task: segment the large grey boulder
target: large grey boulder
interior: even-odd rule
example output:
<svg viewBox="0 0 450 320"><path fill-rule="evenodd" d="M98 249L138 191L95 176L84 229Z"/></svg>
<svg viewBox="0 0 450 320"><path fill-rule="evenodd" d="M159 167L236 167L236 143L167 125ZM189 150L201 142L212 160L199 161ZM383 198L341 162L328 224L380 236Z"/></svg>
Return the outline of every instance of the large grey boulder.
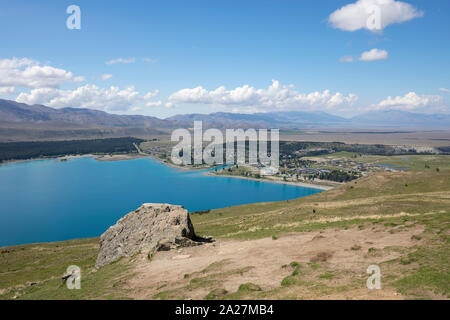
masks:
<svg viewBox="0 0 450 320"><path fill-rule="evenodd" d="M115 261L124 256L130 256L140 252L147 254L152 254L156 251L167 250L182 246L190 246L198 244L195 240L196 238L193 226L190 219L188 211L181 206L165 204L153 204L149 203L143 205L135 211L130 213L123 217L114 225L109 228L100 238L100 249L96 263L97 268Z"/></svg>

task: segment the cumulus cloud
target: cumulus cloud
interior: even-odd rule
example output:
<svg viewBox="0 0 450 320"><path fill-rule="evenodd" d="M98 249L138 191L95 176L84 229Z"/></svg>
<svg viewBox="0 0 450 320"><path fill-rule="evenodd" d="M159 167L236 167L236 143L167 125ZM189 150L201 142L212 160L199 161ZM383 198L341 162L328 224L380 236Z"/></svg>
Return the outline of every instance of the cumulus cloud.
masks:
<svg viewBox="0 0 450 320"><path fill-rule="evenodd" d="M132 108L139 104L145 104L150 99L156 96L158 92L150 92L144 95L141 94L132 86L122 89L112 86L109 88L100 88L94 85L85 85L72 90L63 90L55 88L39 88L31 90L30 93L22 93L17 97L16 101L31 104L42 104L56 108L72 107L77 108L86 108L95 109L112 112L120 112L132 110Z"/></svg>
<svg viewBox="0 0 450 320"><path fill-rule="evenodd" d="M163 106L163 103L160 99L159 101L155 101L147 102L146 105L148 107L158 107Z"/></svg>
<svg viewBox="0 0 450 320"><path fill-rule="evenodd" d="M131 64L136 62L136 58L132 57L134 58L126 58L128 59L121 58L110 60L105 63L109 65L118 64Z"/></svg>
<svg viewBox="0 0 450 320"><path fill-rule="evenodd" d="M382 50L374 48L374 49L367 51L363 52L360 57L359 60L362 61L369 61L384 60L388 59L388 53L386 50Z"/></svg>
<svg viewBox="0 0 450 320"><path fill-rule="evenodd" d="M346 5L335 11L330 15L328 20L332 27L347 31L354 31L362 29L366 29L375 32L379 32L391 24L405 22L415 18L422 17L424 13L413 6L405 2L392 0L359 0L354 3Z"/></svg>
<svg viewBox="0 0 450 320"><path fill-rule="evenodd" d="M46 65L42 66L39 62L26 58L13 58L11 59L4 59L0 60L0 86L5 87L10 87L15 86L33 88L54 87L58 87L62 84L67 83L80 82L84 81L84 77L76 77L70 72L63 69L53 67Z"/></svg>
<svg viewBox="0 0 450 320"><path fill-rule="evenodd" d="M113 76L112 74L105 74L101 75L101 80L103 80L103 81L111 79Z"/></svg>
<svg viewBox="0 0 450 320"><path fill-rule="evenodd" d="M434 105L441 104L443 101L442 97L437 95L424 95L420 96L414 92L410 92L405 95L393 97L390 96L386 99L377 104L381 107L400 107L409 108L413 109L414 108L430 106Z"/></svg>
<svg viewBox="0 0 450 320"><path fill-rule="evenodd" d="M394 96L396 97L389 96L384 100L367 108L362 108L363 111L376 110L399 110L413 112L433 113L437 113L442 112L446 113L450 110L444 103L443 97L438 95L419 95L415 92L410 92L402 96Z"/></svg>
<svg viewBox="0 0 450 320"><path fill-rule="evenodd" d="M148 100L153 98L159 95L159 90L156 90L152 92L148 92L144 97L144 100Z"/></svg>
<svg viewBox="0 0 450 320"><path fill-rule="evenodd" d="M11 94L15 91L15 87L0 87L0 95L7 95Z"/></svg>
<svg viewBox="0 0 450 320"><path fill-rule="evenodd" d="M357 60L362 61L369 61L384 60L388 59L388 53L386 50L382 50L374 48L374 49L367 51L363 52ZM356 61L354 57L349 55L345 56L344 56L339 59L339 62L344 63L351 63L355 61Z"/></svg>
<svg viewBox="0 0 450 320"><path fill-rule="evenodd" d="M175 103L200 104L232 107L234 112L261 112L281 110L289 110L302 109L315 110L332 109L334 110L347 107L355 102L359 98L353 94L345 95L341 93L332 93L328 90L321 92L301 93L295 90L293 85L281 85L279 81L273 80L271 85L266 89L257 89L248 85L229 90L222 86L214 90L209 91L201 86L189 89L183 89L169 96L168 103Z"/></svg>
<svg viewBox="0 0 450 320"><path fill-rule="evenodd" d="M95 85L89 84L72 89L61 89L60 86L64 84L71 84L84 81L84 77L76 77L70 72L65 70L42 64L37 61L26 58L14 58L10 59L0 59L0 95L10 95L19 87L32 89L19 93L15 101L31 104L42 104L57 108L71 107L78 108L86 108L102 110L112 112L122 112L129 111L147 104L152 105L151 100L159 94L158 90L151 92L141 93L132 86L125 88L121 88L113 86L109 88L101 88ZM104 74L100 76L100 80L107 80L112 78L113 74ZM110 63L126 63L131 60L118 59ZM153 106L163 105L163 103L153 102Z"/></svg>
<svg viewBox="0 0 450 320"><path fill-rule="evenodd" d="M440 92L441 91L445 93L450 93L450 89L444 88L440 88Z"/></svg>
<svg viewBox="0 0 450 320"><path fill-rule="evenodd" d="M169 102L165 103L161 100L157 100L159 101L151 101L145 104L146 107L161 107L170 108L174 108L175 106L174 104Z"/></svg>

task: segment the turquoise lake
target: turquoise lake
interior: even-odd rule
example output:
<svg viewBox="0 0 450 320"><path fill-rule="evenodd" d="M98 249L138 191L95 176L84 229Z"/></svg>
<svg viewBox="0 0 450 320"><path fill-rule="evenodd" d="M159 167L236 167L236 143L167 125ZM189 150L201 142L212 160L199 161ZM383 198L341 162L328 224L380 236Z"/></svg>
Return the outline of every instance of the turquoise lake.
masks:
<svg viewBox="0 0 450 320"><path fill-rule="evenodd" d="M0 166L0 246L5 246L29 243L57 241L98 236L121 217L137 208L144 203L166 203L182 205L191 212L195 211L219 208L248 203L288 200L321 192L317 189L223 177L208 176L200 172L189 172L177 170L150 159L102 162L86 157L63 162L56 160L42 160L4 164Z"/></svg>

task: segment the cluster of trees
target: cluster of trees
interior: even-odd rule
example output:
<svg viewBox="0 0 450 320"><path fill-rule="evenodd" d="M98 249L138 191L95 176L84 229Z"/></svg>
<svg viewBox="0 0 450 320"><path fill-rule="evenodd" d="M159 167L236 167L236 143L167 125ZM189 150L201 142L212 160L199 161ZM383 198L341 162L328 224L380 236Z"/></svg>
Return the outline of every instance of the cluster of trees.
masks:
<svg viewBox="0 0 450 320"><path fill-rule="evenodd" d="M447 147L438 147L437 149L443 153L448 154L450 154L450 146L445 146Z"/></svg>
<svg viewBox="0 0 450 320"><path fill-rule="evenodd" d="M377 144L373 145L359 144L348 144L337 142L294 142L280 141L280 153L286 155L293 154L298 151L312 149L324 149L322 150L313 150L302 156L312 156L344 151L362 154L391 156L389 155L412 154L418 153L414 149L401 151L402 150L396 150L393 146ZM445 146L441 151L446 152Z"/></svg>
<svg viewBox="0 0 450 320"><path fill-rule="evenodd" d="M336 152L344 151L362 154L375 155L381 155L388 156L398 154L408 154L415 153L415 151L401 152L397 151L394 147L386 145L377 144L373 145L355 144L338 144L332 149Z"/></svg>
<svg viewBox="0 0 450 320"><path fill-rule="evenodd" d="M346 182L354 180L359 178L360 177L358 173L354 172L347 172L340 170L334 170L330 172L324 172L316 175L316 177L322 180L326 180L338 182Z"/></svg>
<svg viewBox="0 0 450 320"><path fill-rule="evenodd" d="M55 157L69 155L96 154L108 154L125 153L138 152L132 143L136 143L138 145L145 140L129 137L123 138L111 138L105 139L83 140L57 141L25 142L16 142L0 143L0 162L8 160L23 160L46 157Z"/></svg>

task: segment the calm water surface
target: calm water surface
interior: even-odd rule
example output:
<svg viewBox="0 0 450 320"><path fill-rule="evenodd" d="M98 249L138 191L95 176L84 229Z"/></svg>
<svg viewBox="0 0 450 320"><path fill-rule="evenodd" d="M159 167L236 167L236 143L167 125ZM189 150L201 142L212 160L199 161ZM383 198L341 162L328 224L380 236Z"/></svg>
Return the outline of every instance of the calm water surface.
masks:
<svg viewBox="0 0 450 320"><path fill-rule="evenodd" d="M231 178L208 176L198 172L183 172L148 159L108 162L100 162L90 158L80 158L64 162L57 160L42 160L0 165L0 246L4 246L28 243L55 241L98 236L125 214L148 202L177 204L182 205L190 211L213 209L248 203L287 200L321 192L317 189Z"/></svg>

